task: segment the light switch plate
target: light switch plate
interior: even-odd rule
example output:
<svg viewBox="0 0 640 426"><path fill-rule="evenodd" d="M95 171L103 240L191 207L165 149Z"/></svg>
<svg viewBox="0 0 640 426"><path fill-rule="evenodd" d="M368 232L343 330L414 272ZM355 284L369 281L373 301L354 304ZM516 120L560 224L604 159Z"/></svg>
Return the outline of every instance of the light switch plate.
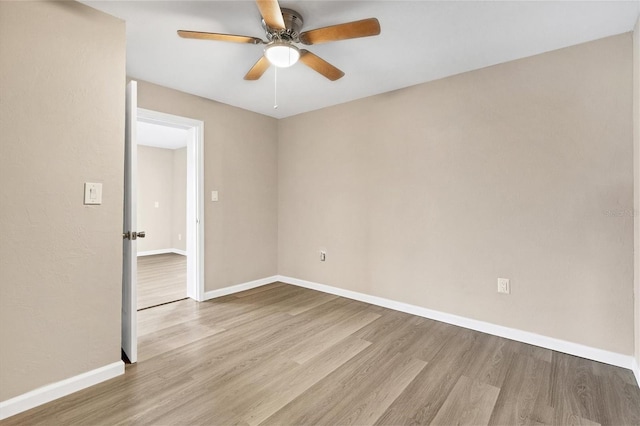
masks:
<svg viewBox="0 0 640 426"><path fill-rule="evenodd" d="M102 183L94 183L86 182L84 185L84 205L98 205L102 204Z"/></svg>

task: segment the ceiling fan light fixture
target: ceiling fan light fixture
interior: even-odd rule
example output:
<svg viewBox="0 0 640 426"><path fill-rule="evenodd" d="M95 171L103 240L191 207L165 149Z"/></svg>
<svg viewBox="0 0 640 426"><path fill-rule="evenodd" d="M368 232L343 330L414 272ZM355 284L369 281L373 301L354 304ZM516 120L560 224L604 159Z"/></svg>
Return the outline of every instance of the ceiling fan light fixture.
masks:
<svg viewBox="0 0 640 426"><path fill-rule="evenodd" d="M295 64L300 57L300 51L296 46L290 43L279 41L273 41L266 46L264 50L265 56L270 63L276 67L285 68L289 67Z"/></svg>

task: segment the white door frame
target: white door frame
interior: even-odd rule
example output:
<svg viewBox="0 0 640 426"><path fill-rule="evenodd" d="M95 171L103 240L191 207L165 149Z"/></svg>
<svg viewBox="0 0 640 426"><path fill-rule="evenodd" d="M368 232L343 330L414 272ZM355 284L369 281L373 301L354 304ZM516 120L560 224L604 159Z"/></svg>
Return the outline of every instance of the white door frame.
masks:
<svg viewBox="0 0 640 426"><path fill-rule="evenodd" d="M187 140L187 240L187 296L198 301L205 301L204 288L204 169L203 153L204 137L204 122L202 121L170 114L139 108L137 108L137 121L188 130L190 136Z"/></svg>

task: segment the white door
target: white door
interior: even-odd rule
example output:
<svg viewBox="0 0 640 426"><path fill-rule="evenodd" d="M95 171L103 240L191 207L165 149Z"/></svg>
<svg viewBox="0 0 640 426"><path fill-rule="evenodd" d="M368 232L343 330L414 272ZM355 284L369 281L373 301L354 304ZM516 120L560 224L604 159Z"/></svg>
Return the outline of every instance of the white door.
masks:
<svg viewBox="0 0 640 426"><path fill-rule="evenodd" d="M123 273L122 286L122 348L129 360L134 364L137 360L137 237L144 237L144 232L137 232L136 216L137 212L136 204L137 200L137 146L136 142L137 106L137 82L132 81L127 85L126 108L125 152L124 187Z"/></svg>

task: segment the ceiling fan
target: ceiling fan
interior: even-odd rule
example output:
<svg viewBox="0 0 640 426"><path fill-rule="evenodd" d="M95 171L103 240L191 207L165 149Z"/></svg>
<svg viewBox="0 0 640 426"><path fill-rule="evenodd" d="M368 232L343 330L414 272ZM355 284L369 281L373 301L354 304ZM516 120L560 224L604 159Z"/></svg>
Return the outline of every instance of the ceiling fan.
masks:
<svg viewBox="0 0 640 426"><path fill-rule="evenodd" d="M177 32L180 37L187 38L213 40L253 44L265 44L264 54L253 66L244 77L245 80L258 80L271 64L277 67L288 67L294 65L298 60L330 80L334 81L344 76L344 72L307 50L298 48L294 43L301 43L305 45L312 45L334 41L378 35L380 31L379 21L375 18L366 19L300 32L303 25L303 19L301 15L292 9L280 8L278 0L256 0L262 19L262 25L266 34L267 42L255 37L217 33L181 30Z"/></svg>

